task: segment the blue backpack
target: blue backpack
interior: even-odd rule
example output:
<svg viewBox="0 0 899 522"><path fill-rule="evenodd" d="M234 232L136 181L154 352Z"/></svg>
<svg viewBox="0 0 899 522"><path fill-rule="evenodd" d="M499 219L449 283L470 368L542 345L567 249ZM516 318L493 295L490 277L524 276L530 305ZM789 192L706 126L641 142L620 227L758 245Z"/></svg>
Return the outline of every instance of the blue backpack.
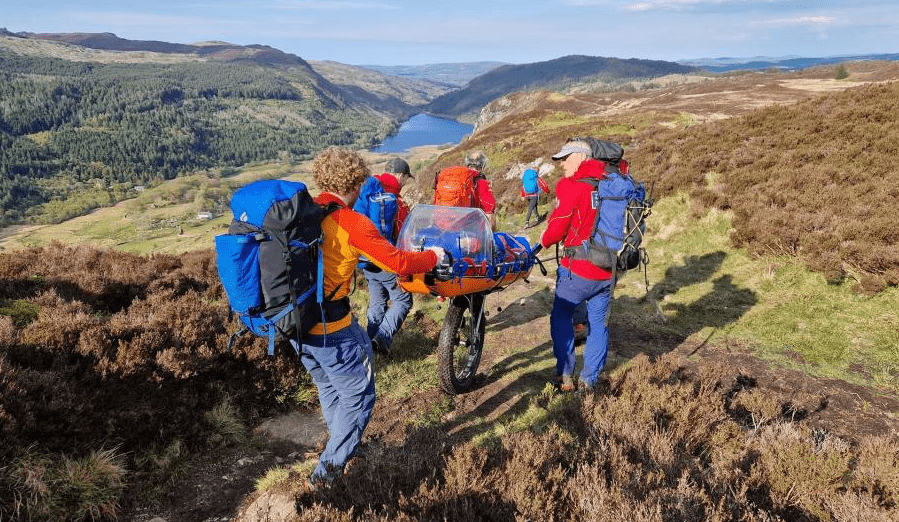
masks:
<svg viewBox="0 0 899 522"><path fill-rule="evenodd" d="M528 169L524 171L522 181L523 186L523 190L526 194L530 195L539 194L539 189L537 180L538 178L538 174L536 170L532 169Z"/></svg>
<svg viewBox="0 0 899 522"><path fill-rule="evenodd" d="M398 212L398 200L397 195L384 190L379 180L373 176L369 176L361 187L359 196L354 205L353 210L366 216L373 222L380 234L395 245L397 232L395 225ZM363 269L380 270L363 256L357 266Z"/></svg>
<svg viewBox="0 0 899 522"><path fill-rule="evenodd" d="M380 234L393 244L395 244L396 236L395 224L398 211L398 201L396 195L384 190L379 180L371 175L362 185L358 199L354 205L353 210L367 216L374 223Z"/></svg>
<svg viewBox="0 0 899 522"><path fill-rule="evenodd" d="M216 262L220 279L228 298L231 311L237 313L244 327L229 339L229 350L237 337L247 331L269 339L268 355L274 355L275 340L294 337L299 341L304 333L324 318L325 310L321 303L326 300L322 293L321 221L337 207L323 207L313 202L304 183L278 180L261 180L249 184L236 191L230 203L234 218L227 233L215 237Z"/></svg>
<svg viewBox="0 0 899 522"><path fill-rule="evenodd" d="M592 208L597 210L592 235L579 246L566 248L565 255L578 259L586 259L595 265L614 273L627 271L649 262L645 249L641 246L646 228L645 220L650 214L653 201L647 197L644 185L634 180L630 175L622 174L616 166L607 164L605 176L601 179L593 178L585 178L578 180L592 185Z"/></svg>

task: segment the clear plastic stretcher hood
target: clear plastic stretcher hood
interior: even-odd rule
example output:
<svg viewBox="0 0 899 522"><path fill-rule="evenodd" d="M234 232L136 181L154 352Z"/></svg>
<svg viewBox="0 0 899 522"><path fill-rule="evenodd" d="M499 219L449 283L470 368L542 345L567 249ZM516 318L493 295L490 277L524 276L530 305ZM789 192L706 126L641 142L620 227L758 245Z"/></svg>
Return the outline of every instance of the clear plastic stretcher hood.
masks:
<svg viewBox="0 0 899 522"><path fill-rule="evenodd" d="M504 232L492 232L489 220L483 210L472 208L426 205L417 205L407 218L397 240L397 248L409 251L420 251L432 246L442 247L448 255L431 273L398 277L399 284L408 292L429 294L447 297L498 290L518 280L527 278L535 263L536 255L525 237L516 237Z"/></svg>

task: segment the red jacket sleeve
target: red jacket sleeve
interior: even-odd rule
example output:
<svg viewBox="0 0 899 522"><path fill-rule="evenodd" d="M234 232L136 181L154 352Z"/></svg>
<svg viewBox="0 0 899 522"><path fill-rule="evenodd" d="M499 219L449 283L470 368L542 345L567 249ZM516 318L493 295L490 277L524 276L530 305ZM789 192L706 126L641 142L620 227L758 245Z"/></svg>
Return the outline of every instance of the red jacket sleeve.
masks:
<svg viewBox="0 0 899 522"><path fill-rule="evenodd" d="M395 222L394 239L397 239L400 231L404 223L410 212L408 205L399 197L397 201L398 205L397 214Z"/></svg>
<svg viewBox="0 0 899 522"><path fill-rule="evenodd" d="M488 181L483 178L478 178L475 187L476 205L484 211L484 212L489 214L494 212L496 206L495 199Z"/></svg>
<svg viewBox="0 0 899 522"><path fill-rule="evenodd" d="M556 192L558 203L547 220L547 227L541 238L541 243L545 249L563 240L566 236L569 230L574 210L574 199L570 191L564 191L562 186L568 182L567 178L563 178L556 186Z"/></svg>
<svg viewBox="0 0 899 522"><path fill-rule="evenodd" d="M541 178L537 178L539 188L541 191L548 194L549 192L549 188L546 182L546 181Z"/></svg>

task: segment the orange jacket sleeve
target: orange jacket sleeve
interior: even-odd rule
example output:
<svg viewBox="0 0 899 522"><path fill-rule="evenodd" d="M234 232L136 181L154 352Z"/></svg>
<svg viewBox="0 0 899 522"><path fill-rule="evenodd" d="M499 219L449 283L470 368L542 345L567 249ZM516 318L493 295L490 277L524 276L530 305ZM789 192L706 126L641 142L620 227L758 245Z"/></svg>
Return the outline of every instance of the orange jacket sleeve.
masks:
<svg viewBox="0 0 899 522"><path fill-rule="evenodd" d="M382 237L371 221L360 214L353 212L352 215L346 215L339 223L341 227L347 230L348 245L356 251L356 257L364 256L381 268L402 275L408 275L427 272L435 266L438 261L436 256L432 251L416 252L409 252L398 249L387 240Z"/></svg>

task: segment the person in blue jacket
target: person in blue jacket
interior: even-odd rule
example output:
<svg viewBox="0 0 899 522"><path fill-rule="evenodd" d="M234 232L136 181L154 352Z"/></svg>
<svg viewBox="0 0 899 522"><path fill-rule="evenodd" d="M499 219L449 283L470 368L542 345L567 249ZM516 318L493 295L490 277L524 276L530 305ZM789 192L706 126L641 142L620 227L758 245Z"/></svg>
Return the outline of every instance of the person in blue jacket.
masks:
<svg viewBox="0 0 899 522"><path fill-rule="evenodd" d="M525 228L529 227L532 213L536 219L534 225L540 223L545 217L545 215L540 215L538 207L541 192L548 193L549 189L545 181L540 178L538 172L532 168L527 168L522 175L522 179L521 198L528 200L528 209L524 224Z"/></svg>

